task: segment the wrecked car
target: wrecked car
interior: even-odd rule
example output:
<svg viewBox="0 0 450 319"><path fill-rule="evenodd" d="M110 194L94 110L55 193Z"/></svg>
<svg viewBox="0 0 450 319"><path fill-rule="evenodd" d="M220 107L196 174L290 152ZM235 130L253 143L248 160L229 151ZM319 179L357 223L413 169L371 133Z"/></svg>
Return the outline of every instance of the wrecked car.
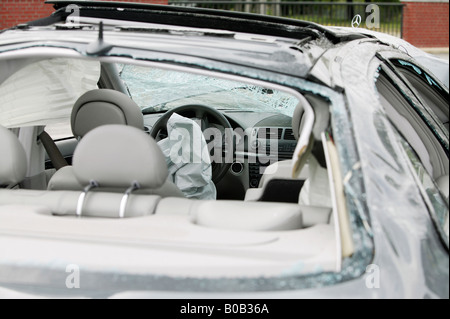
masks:
<svg viewBox="0 0 450 319"><path fill-rule="evenodd" d="M0 296L34 297L175 298L449 298L448 212L449 140L449 89L430 70L400 49L369 34L339 31L312 23L250 14L168 6L82 1L47 1L56 7L51 16L0 32L0 252Z"/></svg>

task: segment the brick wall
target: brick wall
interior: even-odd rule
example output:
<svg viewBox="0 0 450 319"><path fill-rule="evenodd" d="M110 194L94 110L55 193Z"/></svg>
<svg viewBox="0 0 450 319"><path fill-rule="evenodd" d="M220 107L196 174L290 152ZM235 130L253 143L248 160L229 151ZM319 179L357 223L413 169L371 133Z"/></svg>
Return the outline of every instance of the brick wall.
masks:
<svg viewBox="0 0 450 319"><path fill-rule="evenodd" d="M403 25L403 37L405 40L418 47L449 47L449 4L448 0L417 1L405 0L401 2L406 4L404 8Z"/></svg>
<svg viewBox="0 0 450 319"><path fill-rule="evenodd" d="M0 29L8 28L16 25L48 16L54 11L53 6L49 4L44 4L44 0L0 0ZM120 2L154 3L155 4L167 4L169 0L120 0Z"/></svg>
<svg viewBox="0 0 450 319"><path fill-rule="evenodd" d="M403 19L403 38L410 43L419 47L449 47L449 0L401 0L405 5ZM48 4L44 4L44 0L0 0L0 29L11 27L18 24L48 16L54 11L52 5ZM167 4L169 0L118 0L121 2L131 2L146 3Z"/></svg>

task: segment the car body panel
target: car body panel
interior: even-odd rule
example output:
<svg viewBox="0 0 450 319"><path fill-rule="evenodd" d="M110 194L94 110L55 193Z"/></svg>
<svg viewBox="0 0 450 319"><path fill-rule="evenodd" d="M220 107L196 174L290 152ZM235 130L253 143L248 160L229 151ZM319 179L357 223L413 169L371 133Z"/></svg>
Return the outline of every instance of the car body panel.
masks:
<svg viewBox="0 0 450 319"><path fill-rule="evenodd" d="M218 72L225 76L239 75L321 96L330 102L331 123L339 156L347 207L350 213L353 237L356 247L354 256L343 260L342 271L338 273L329 272L281 278L235 278L206 280L199 278L141 275L131 268L105 271L95 267L84 269L85 286L78 290L67 290L65 284L67 260L62 261L56 256L39 264L25 255L35 249L27 242L29 235L11 234L0 230L0 245L24 254L11 264L6 260L1 261L0 281L2 288L0 296L47 297L174 298L294 298L449 298L449 264L448 251L438 234L428 207L398 140L398 136L380 102L375 85L377 73L383 62L379 57L383 51L389 51L384 44L360 35L354 35L359 39L347 42L349 31L340 37L333 33L294 47L312 51L311 55L291 48L297 40L284 40L271 34L265 41L220 39L206 34L201 37L173 34L149 34L133 38L128 35L106 30L104 36L106 41L117 46L97 59L101 61L128 61L134 59L143 65L148 62L155 66L166 63L175 64L181 70L194 66L198 69ZM85 58L87 46L96 40L97 31L80 31L80 38L67 36L74 31L35 31L11 30L0 34L0 62L12 57L55 56L62 55ZM6 216L21 229L22 217L14 218L12 211L24 209L19 207L0 206L0 216ZM75 251L89 249L89 243L75 241L70 244ZM114 241L106 241L101 244L113 254ZM448 134L441 130L440 135L448 146ZM334 46L330 39L343 41ZM410 59L399 51L398 57ZM52 242L49 246L61 244Z"/></svg>

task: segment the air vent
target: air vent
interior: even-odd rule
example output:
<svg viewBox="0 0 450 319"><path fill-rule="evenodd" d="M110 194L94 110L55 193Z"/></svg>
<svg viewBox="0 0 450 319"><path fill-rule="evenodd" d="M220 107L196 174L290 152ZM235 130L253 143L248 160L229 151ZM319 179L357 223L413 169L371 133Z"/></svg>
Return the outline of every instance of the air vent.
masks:
<svg viewBox="0 0 450 319"><path fill-rule="evenodd" d="M295 140L295 135L294 137L293 130L291 129L287 129L285 130L284 139L287 140Z"/></svg>
<svg viewBox="0 0 450 319"><path fill-rule="evenodd" d="M280 140L282 137L283 129L281 128L260 128L258 131L258 138L263 139L276 139Z"/></svg>
<svg viewBox="0 0 450 319"><path fill-rule="evenodd" d="M292 159L293 155L293 152L285 151L278 151L278 159L279 161L283 160L287 160Z"/></svg>

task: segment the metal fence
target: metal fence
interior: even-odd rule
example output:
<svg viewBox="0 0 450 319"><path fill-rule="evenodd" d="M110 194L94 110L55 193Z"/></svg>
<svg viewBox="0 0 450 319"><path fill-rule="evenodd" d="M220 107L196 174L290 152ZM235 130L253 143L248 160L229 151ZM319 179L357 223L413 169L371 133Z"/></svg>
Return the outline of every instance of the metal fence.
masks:
<svg viewBox="0 0 450 319"><path fill-rule="evenodd" d="M402 37L402 26L403 8L404 4L400 3L372 2L368 3L362 2L332 2L310 1L254 1L250 0L242 1L201 1L169 0L169 4L174 5L237 11L277 16L315 22L324 25L331 26L342 26L349 27L357 25L358 14L360 18L359 27L373 30L390 34L398 37ZM367 5L376 5L375 9Z"/></svg>

